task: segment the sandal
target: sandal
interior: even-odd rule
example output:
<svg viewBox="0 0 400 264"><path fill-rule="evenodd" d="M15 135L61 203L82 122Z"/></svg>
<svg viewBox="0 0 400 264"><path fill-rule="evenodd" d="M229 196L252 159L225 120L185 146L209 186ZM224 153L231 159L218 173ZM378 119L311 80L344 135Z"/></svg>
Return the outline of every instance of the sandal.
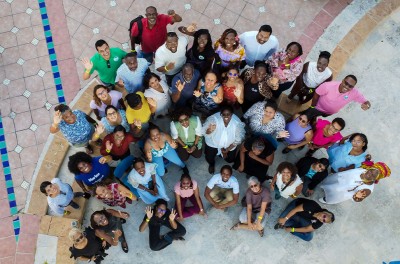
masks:
<svg viewBox="0 0 400 264"><path fill-rule="evenodd" d="M188 31L187 27L188 29L188 27L181 26L177 28L179 29L178 30L182 33L186 35L193 36L194 36L195 31L196 33L196 27L194 31Z"/></svg>
<svg viewBox="0 0 400 264"><path fill-rule="evenodd" d="M261 236L259 237L263 237L264 235L264 228L260 230L258 230L258 234Z"/></svg>
<svg viewBox="0 0 400 264"><path fill-rule="evenodd" d="M237 223L231 227L230 230L237 230L239 227L240 223Z"/></svg>
<svg viewBox="0 0 400 264"><path fill-rule="evenodd" d="M93 154L93 149L91 145L89 143L86 147L86 153L90 155Z"/></svg>

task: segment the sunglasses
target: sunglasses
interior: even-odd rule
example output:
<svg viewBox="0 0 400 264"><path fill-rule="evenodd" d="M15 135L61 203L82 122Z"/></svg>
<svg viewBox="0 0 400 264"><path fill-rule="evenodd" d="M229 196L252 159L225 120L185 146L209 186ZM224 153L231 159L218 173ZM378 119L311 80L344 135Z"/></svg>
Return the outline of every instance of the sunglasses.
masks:
<svg viewBox="0 0 400 264"><path fill-rule="evenodd" d="M233 73L229 72L228 75L231 76L235 77L239 75L237 73Z"/></svg>
<svg viewBox="0 0 400 264"><path fill-rule="evenodd" d="M168 210L164 209L166 210L159 208L157 210L158 213L164 213Z"/></svg>
<svg viewBox="0 0 400 264"><path fill-rule="evenodd" d="M250 185L250 188L253 188L258 187L258 184L254 184L256 185Z"/></svg>
<svg viewBox="0 0 400 264"><path fill-rule="evenodd" d="M322 217L322 220L325 224L327 220L326 221L327 216L325 213Z"/></svg>
<svg viewBox="0 0 400 264"><path fill-rule="evenodd" d="M301 123L305 123L304 124L308 122L307 120L300 117L299 116L299 120Z"/></svg>
<svg viewBox="0 0 400 264"><path fill-rule="evenodd" d="M74 240L76 242L74 243L78 243L81 242L84 238L85 237L84 234L81 234L78 238Z"/></svg>
<svg viewBox="0 0 400 264"><path fill-rule="evenodd" d="M111 61L107 60L107 68L110 68L111 67L110 62Z"/></svg>

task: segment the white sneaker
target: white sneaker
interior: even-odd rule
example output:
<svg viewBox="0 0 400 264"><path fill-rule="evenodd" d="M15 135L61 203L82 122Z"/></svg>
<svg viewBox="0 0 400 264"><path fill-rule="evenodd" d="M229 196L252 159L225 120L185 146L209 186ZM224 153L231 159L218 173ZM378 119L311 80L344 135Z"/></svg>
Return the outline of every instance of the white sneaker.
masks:
<svg viewBox="0 0 400 264"><path fill-rule="evenodd" d="M325 197L321 197L323 198L319 198L319 201L324 204L326 204Z"/></svg>

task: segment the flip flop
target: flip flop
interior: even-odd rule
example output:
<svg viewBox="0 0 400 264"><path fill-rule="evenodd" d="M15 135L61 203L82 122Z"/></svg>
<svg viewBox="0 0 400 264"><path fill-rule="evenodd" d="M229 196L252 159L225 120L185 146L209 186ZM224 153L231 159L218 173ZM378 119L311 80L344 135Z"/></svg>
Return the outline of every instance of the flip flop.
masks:
<svg viewBox="0 0 400 264"><path fill-rule="evenodd" d="M196 31L192 32L187 31L187 27L181 26L177 28L179 29L178 30L182 33L190 36L193 36Z"/></svg>
<svg viewBox="0 0 400 264"><path fill-rule="evenodd" d="M264 236L264 228L260 230L258 230L258 232L261 238L262 237Z"/></svg>

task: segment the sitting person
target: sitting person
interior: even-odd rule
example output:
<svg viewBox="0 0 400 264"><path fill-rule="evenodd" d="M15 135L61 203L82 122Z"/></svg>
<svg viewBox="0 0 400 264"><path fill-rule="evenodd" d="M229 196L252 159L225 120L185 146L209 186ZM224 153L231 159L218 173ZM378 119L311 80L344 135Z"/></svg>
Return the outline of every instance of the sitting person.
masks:
<svg viewBox="0 0 400 264"><path fill-rule="evenodd" d="M125 99L127 104L126 115L127 121L131 128L131 132L134 136L138 138L143 137L146 132L147 132L148 124L152 114L156 112L156 102L151 98L146 98L142 92L137 92L126 95Z"/></svg>
<svg viewBox="0 0 400 264"><path fill-rule="evenodd" d="M178 216L177 220L181 222L185 219L195 214L199 214L203 216L206 216L201 198L199 194L199 190L198 186L197 181L193 180L188 174L182 174L180 181L177 182L174 187L176 204L174 205L177 210ZM187 203L189 200L192 205L188 207Z"/></svg>
<svg viewBox="0 0 400 264"><path fill-rule="evenodd" d="M97 119L100 120L104 117L105 117L105 108L109 105L113 105L115 108L120 109L125 109L125 106L122 97L122 93L114 90L110 91L110 89L103 85L97 85L94 87L93 94L93 99L90 103L90 108L93 109L94 114L95 114Z"/></svg>
<svg viewBox="0 0 400 264"><path fill-rule="evenodd" d="M149 205L145 210L146 215L145 215L141 224L140 223L139 231L142 232L149 226L149 241L150 249L154 251L159 251L172 244L173 240L186 240L182 237L186 234L186 229L178 222L176 220L177 213L173 208L171 212L167 207L167 201L162 199L158 199L155 203L153 210ZM162 236L160 234L161 225L172 230Z"/></svg>
<svg viewBox="0 0 400 264"><path fill-rule="evenodd" d="M287 132L288 130L289 136L283 139L289 145L283 149L282 152L284 154L290 153L289 152L294 149L302 149L306 145L312 140L314 134L311 125L310 126L311 118L304 113L300 113L293 116L293 121L287 123L285 128Z"/></svg>
<svg viewBox="0 0 400 264"><path fill-rule="evenodd" d="M284 228L286 232L290 232L291 234L300 238L305 241L309 241L312 240L314 231L319 228L325 223L333 223L335 219L334 214L326 209L322 209L318 203L314 201L303 198L299 198L290 202L284 211L280 215L278 221L274 228L276 229L280 228Z"/></svg>
<svg viewBox="0 0 400 264"><path fill-rule="evenodd" d="M114 129L117 125L121 125L125 128L126 132L130 132L130 126L127 121L126 117L126 113L125 110L119 110L113 106L111 105L110 105L106 107L105 112L105 117L104 117L100 120L104 127L107 134L113 133Z"/></svg>
<svg viewBox="0 0 400 264"><path fill-rule="evenodd" d="M176 141L177 145L178 145L176 150L180 159L183 161L187 161L191 155L196 158L200 158L202 154L203 139L202 136L202 125L199 117L192 115L191 109L187 108L180 108L176 109L172 116L172 120L170 126L171 135L172 139Z"/></svg>
<svg viewBox="0 0 400 264"><path fill-rule="evenodd" d="M177 144L169 135L160 131L159 127L150 122L149 131L149 137L146 141L144 147L144 151L146 158L149 163L153 162L157 164L156 170L158 175L161 177L165 175L165 171L164 158L175 164L181 168L185 174L189 172L186 166L179 157L176 152Z"/></svg>
<svg viewBox="0 0 400 264"><path fill-rule="evenodd" d="M245 136L244 125L237 116L233 114L233 108L230 106L223 106L220 113L216 113L212 116L208 117L202 128L202 132L205 138L205 158L209 166L208 170L210 174L213 174L215 170L215 159L216 155L220 155L228 162L233 162L236 155L236 147L241 144Z"/></svg>
<svg viewBox="0 0 400 264"><path fill-rule="evenodd" d="M325 158L318 159L313 157L302 157L296 164L297 170L298 168L298 173L303 182L303 186L302 193L305 197L309 197L313 194L316 187L320 183L328 176L329 161Z"/></svg>
<svg viewBox="0 0 400 264"><path fill-rule="evenodd" d="M238 69L234 68L230 69L229 69L227 73L227 77L223 82L222 86L223 90L223 99L224 97L223 103L226 104L233 106L238 106L243 103L244 97L244 86L243 82L240 78Z"/></svg>
<svg viewBox="0 0 400 264"><path fill-rule="evenodd" d="M247 139L242 144L239 151L236 156L235 162L233 168L238 171L246 173L246 177L254 176L262 183L266 180L272 178L267 174L269 166L273 164L274 158L274 153L276 149L270 142L262 137L258 136L254 136Z"/></svg>
<svg viewBox="0 0 400 264"><path fill-rule="evenodd" d="M124 63L119 67L116 73L116 77L115 82L117 86L121 87L126 89L127 93L134 93L138 91L143 92L143 79L145 75L149 70L149 64L146 59L142 58L138 58L136 52L131 52L126 55L124 59Z"/></svg>
<svg viewBox="0 0 400 264"><path fill-rule="evenodd" d="M279 199L282 197L286 198L286 199L290 197L295 198L301 193L303 186L303 182L297 174L297 170L296 166L289 162L281 162L277 168L277 172L271 182L270 185L271 190L275 192L275 199Z"/></svg>
<svg viewBox="0 0 400 264"><path fill-rule="evenodd" d="M144 162L141 158L137 158L133 163L133 170L129 173L128 178L129 184L133 186L137 191L140 199L146 204L153 204L156 200L161 198L167 201L169 201L163 182L159 176L156 171L156 164Z"/></svg>
<svg viewBox="0 0 400 264"><path fill-rule="evenodd" d="M83 197L87 199L91 196L87 193L77 192L73 192L72 187L68 184L64 183L58 178L52 178L51 182L47 181L42 182L40 186L40 191L47 196L47 201L50 208L57 216L67 215L71 212L65 209L70 206L75 209L79 209L81 207L77 203L73 201L74 198L79 197Z"/></svg>
<svg viewBox="0 0 400 264"><path fill-rule="evenodd" d="M239 184L236 178L232 174L232 169L230 165L225 165L221 167L220 173L216 174L208 181L204 194L205 198L210 202L212 206L216 208L216 209L225 210L229 207L234 206L238 202L239 196Z"/></svg>
<svg viewBox="0 0 400 264"><path fill-rule="evenodd" d="M122 226L130 216L127 212L123 212L112 209L104 209L100 211L96 211L92 214L90 218L90 222L91 226L95 231L96 236L105 241L112 246L117 246L120 241L123 252L128 253L128 244L127 244Z"/></svg>
<svg viewBox="0 0 400 264"><path fill-rule="evenodd" d="M68 167L69 171L75 175L75 179L78 184L84 192L89 192L95 184L104 180L112 177L109 165L106 163L106 159L102 156L98 157L92 157L84 152L77 152L69 157L68 163Z"/></svg>
<svg viewBox="0 0 400 264"><path fill-rule="evenodd" d="M171 100L169 92L169 87L167 83L162 80L157 74L151 72L146 74L143 80L143 85L145 88L144 96L148 99L152 99L156 102L156 106L154 114L155 118L164 116L168 114L168 111L171 105Z"/></svg>
<svg viewBox="0 0 400 264"><path fill-rule="evenodd" d="M107 242L103 240L103 241L95 235L95 231L92 228L88 227L83 231L77 228L73 228L69 231L68 236L70 240L74 244L68 249L71 253L70 258L74 258L75 260L88 261L92 261L96 264L100 264L103 259L108 255L104 250L108 249Z"/></svg>
<svg viewBox="0 0 400 264"><path fill-rule="evenodd" d="M205 118L219 111L219 105L223 100L223 89L218 81L217 76L214 72L208 72L204 78L204 82L202 79L199 80L197 88L194 92L195 99L193 103L193 110L201 113L203 118Z"/></svg>
<svg viewBox="0 0 400 264"><path fill-rule="evenodd" d="M96 195L96 197L100 200L105 204L111 206L119 206L125 209L126 207L126 202L130 204L132 204L132 200L137 200L137 198L134 194L121 184L115 183L106 184L102 182L95 184L94 190L93 190Z"/></svg>
<svg viewBox="0 0 400 264"><path fill-rule="evenodd" d="M197 87L199 81L201 77L199 71L192 66L194 65L187 63L183 65L181 73L177 74L172 81L172 85L170 88L171 99L174 104L175 110L183 107L192 107L193 101L195 100L194 91Z"/></svg>
<svg viewBox="0 0 400 264"><path fill-rule="evenodd" d="M253 230L257 230L260 236L263 237L264 233L264 228L267 221L267 217L271 211L271 205L272 201L271 197L270 192L267 188L263 187L256 177L252 176L247 180L248 188L245 197L243 197L242 206L244 201L247 206L244 206L240 214L239 219L239 223L235 224L231 229L232 230L242 229Z"/></svg>

